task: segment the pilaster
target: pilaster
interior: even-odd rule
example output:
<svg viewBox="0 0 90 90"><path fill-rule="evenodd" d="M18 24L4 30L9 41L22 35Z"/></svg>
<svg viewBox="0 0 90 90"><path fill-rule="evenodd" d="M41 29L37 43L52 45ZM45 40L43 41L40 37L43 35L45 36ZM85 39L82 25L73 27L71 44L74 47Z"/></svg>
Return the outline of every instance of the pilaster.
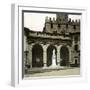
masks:
<svg viewBox="0 0 90 90"><path fill-rule="evenodd" d="M32 68L32 52L33 44L30 44L29 47L29 52L28 57L30 64L30 68Z"/></svg>

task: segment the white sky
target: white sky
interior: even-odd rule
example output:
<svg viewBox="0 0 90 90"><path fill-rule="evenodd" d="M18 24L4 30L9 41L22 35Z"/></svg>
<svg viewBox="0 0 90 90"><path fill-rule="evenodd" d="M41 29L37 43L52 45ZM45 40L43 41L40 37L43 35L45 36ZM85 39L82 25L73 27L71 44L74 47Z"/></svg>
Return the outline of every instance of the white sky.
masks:
<svg viewBox="0 0 90 90"><path fill-rule="evenodd" d="M24 13L24 27L26 27L30 29L30 30L37 31L42 31L44 26L45 21L45 17L47 17L47 16L52 18L55 17L56 19L56 14L44 13ZM81 15L69 15L69 19L70 18L74 20L82 18L81 17Z"/></svg>

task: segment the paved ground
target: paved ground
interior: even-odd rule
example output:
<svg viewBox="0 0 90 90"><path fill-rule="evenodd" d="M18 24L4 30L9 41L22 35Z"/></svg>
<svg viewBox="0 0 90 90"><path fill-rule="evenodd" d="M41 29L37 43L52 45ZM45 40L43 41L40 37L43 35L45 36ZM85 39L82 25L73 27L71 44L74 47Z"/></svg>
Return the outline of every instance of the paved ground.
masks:
<svg viewBox="0 0 90 90"><path fill-rule="evenodd" d="M35 77L48 76L61 76L74 75L80 75L80 68L70 68L70 69L56 70L43 71L31 73L24 76L26 77Z"/></svg>

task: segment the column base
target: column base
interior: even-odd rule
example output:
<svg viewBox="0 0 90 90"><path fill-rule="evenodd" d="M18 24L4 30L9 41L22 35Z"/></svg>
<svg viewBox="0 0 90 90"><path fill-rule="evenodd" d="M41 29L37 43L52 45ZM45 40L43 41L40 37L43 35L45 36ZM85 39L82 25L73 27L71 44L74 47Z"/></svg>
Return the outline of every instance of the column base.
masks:
<svg viewBox="0 0 90 90"><path fill-rule="evenodd" d="M43 69L45 68L49 68L47 66L47 63L44 63L44 65Z"/></svg>
<svg viewBox="0 0 90 90"><path fill-rule="evenodd" d="M66 67L64 67L59 65L53 66L52 65L47 68L49 69L62 69Z"/></svg>

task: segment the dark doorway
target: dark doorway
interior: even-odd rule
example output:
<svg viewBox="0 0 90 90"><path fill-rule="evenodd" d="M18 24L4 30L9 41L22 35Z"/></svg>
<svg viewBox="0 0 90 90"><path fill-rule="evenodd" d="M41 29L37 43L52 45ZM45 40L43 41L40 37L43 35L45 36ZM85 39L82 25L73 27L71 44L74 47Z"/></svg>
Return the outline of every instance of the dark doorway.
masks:
<svg viewBox="0 0 90 90"><path fill-rule="evenodd" d="M53 49L55 49L56 58L57 60L57 54L56 47L51 45L47 48L47 66L50 66L52 63L52 59ZM57 61L56 59L56 63L57 65Z"/></svg>
<svg viewBox="0 0 90 90"><path fill-rule="evenodd" d="M67 47L66 46L62 46L60 52L60 58L63 60L60 62L61 66L68 66L69 64L69 52Z"/></svg>
<svg viewBox="0 0 90 90"><path fill-rule="evenodd" d="M77 60L75 60L75 65L77 65Z"/></svg>
<svg viewBox="0 0 90 90"><path fill-rule="evenodd" d="M32 67L43 67L43 51L42 47L38 44L37 44L33 46L32 51Z"/></svg>

